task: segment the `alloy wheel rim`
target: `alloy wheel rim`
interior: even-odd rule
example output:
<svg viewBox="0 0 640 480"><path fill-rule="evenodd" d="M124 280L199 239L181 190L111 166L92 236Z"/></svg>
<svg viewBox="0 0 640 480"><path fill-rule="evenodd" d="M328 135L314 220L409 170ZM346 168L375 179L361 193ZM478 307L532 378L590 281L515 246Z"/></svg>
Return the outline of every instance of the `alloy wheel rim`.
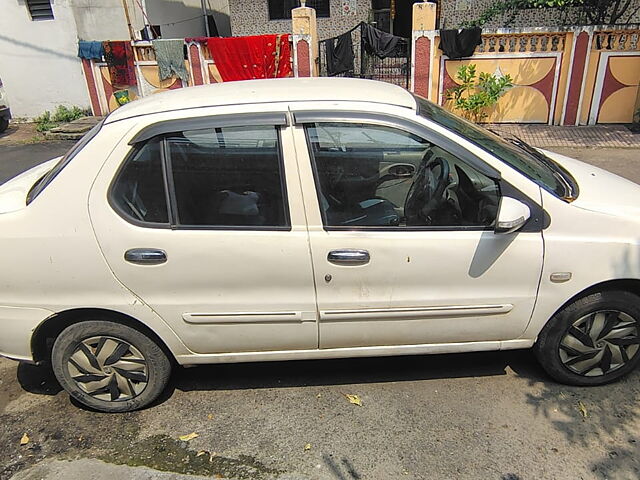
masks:
<svg viewBox="0 0 640 480"><path fill-rule="evenodd" d="M141 394L148 384L148 376L147 361L138 349L124 340L109 336L99 336L89 338L80 342L68 361L67 365L71 378L83 392L99 400L114 402L129 400Z"/></svg>
<svg viewBox="0 0 640 480"><path fill-rule="evenodd" d="M625 365L637 354L640 348L639 323L631 316L623 312L612 310L604 310L591 313L580 318L571 325L560 342L559 348L560 358L563 364L572 372L584 376L593 377L605 375L621 368Z"/></svg>

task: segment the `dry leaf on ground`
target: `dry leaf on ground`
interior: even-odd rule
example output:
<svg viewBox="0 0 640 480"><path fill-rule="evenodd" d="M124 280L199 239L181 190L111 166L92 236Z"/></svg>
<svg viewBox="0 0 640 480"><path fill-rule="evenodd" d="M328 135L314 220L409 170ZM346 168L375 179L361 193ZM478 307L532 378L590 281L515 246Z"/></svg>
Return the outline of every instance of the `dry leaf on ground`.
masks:
<svg viewBox="0 0 640 480"><path fill-rule="evenodd" d="M344 394L348 401L352 404L358 405L359 406L363 406L363 404L359 396L355 394Z"/></svg>
<svg viewBox="0 0 640 480"><path fill-rule="evenodd" d="M187 442L193 439L198 437L199 435L198 433L192 432L192 433L184 435L179 436L179 440Z"/></svg>
<svg viewBox="0 0 640 480"><path fill-rule="evenodd" d="M306 443L304 447L304 451L307 451L311 449L311 445L310 443Z"/></svg>
<svg viewBox="0 0 640 480"><path fill-rule="evenodd" d="M22 446L27 445L30 441L30 439L26 432L22 437L20 441L20 445Z"/></svg>
<svg viewBox="0 0 640 480"><path fill-rule="evenodd" d="M586 406L584 405L582 401L579 401L577 405L578 409L581 414L583 418L587 418L588 414L588 412Z"/></svg>
<svg viewBox="0 0 640 480"><path fill-rule="evenodd" d="M199 451L198 453L197 451L196 457L199 457L208 453L209 452L203 451Z"/></svg>

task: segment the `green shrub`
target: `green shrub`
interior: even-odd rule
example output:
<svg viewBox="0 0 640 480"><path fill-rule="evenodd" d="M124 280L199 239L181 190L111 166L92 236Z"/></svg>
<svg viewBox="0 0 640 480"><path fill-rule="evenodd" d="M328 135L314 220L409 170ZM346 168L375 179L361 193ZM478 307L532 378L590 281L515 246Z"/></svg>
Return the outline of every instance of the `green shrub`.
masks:
<svg viewBox="0 0 640 480"><path fill-rule="evenodd" d="M36 124L36 130L39 132L44 132L52 129L63 123L66 123L91 114L91 112L76 106L68 107L59 104L52 115L50 111L46 111L41 115L33 119Z"/></svg>
<svg viewBox="0 0 640 480"><path fill-rule="evenodd" d="M513 86L513 82L509 74L500 77L486 73L482 73L478 76L476 76L476 64L460 65L456 77L461 84L446 90L446 100L452 103L453 108L461 112L462 116L476 122L483 121L488 115L486 110L495 105L501 96L505 93L507 89Z"/></svg>

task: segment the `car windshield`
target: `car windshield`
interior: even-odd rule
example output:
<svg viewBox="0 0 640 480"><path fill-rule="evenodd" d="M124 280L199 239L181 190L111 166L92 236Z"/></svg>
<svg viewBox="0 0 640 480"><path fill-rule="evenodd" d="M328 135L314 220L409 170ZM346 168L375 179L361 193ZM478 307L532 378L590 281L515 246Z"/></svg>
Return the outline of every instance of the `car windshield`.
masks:
<svg viewBox="0 0 640 480"><path fill-rule="evenodd" d="M567 201L571 201L578 197L578 188L574 179L565 169L536 149L517 137L492 132L449 112L443 108L419 96L415 96L418 104L418 114L458 134L484 150L492 154L530 179L549 192Z"/></svg>

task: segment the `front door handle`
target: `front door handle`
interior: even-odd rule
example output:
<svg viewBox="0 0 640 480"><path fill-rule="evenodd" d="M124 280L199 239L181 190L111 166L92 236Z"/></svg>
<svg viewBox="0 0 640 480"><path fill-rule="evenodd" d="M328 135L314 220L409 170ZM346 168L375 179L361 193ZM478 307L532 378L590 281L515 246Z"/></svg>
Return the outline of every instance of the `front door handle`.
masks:
<svg viewBox="0 0 640 480"><path fill-rule="evenodd" d="M146 248L136 248L125 251L124 258L127 262L142 265L155 265L165 263L167 260L166 252L160 249Z"/></svg>
<svg viewBox="0 0 640 480"><path fill-rule="evenodd" d="M342 249L330 251L326 259L331 263L339 265L361 265L369 263L370 259L370 255L367 250L355 249Z"/></svg>

